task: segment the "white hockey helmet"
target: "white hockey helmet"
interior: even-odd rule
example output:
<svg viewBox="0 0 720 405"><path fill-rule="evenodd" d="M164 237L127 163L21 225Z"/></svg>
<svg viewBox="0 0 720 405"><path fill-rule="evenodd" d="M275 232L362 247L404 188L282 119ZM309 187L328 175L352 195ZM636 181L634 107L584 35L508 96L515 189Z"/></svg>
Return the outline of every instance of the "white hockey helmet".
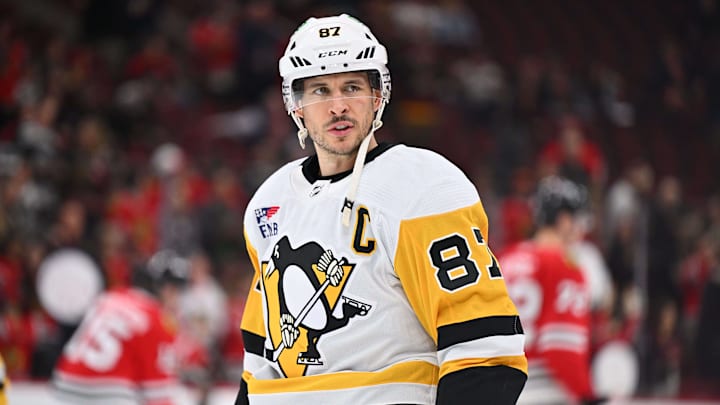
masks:
<svg viewBox="0 0 720 405"><path fill-rule="evenodd" d="M387 63L387 50L375 37L367 26L355 18L346 14L336 16L317 18L311 17L298 27L291 37L284 54L279 61L279 72L283 79L282 88L283 99L287 112L291 114L300 107L298 102L300 94L294 93L302 88L298 85L304 78L337 73L363 71L370 71L370 85L381 91L381 96L384 103L389 102L391 90L391 81Z"/></svg>

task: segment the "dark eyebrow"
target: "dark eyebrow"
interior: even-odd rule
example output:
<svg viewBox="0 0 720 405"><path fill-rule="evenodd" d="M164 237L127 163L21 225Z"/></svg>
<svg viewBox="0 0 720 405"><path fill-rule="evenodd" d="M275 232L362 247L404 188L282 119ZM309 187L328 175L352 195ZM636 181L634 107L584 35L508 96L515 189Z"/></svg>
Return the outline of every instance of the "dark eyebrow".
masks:
<svg viewBox="0 0 720 405"><path fill-rule="evenodd" d="M364 78L349 78L342 83L342 85L346 85L350 84L355 85L365 85L368 83L362 79ZM328 87L328 83L324 81L311 81L305 83L308 88Z"/></svg>
<svg viewBox="0 0 720 405"><path fill-rule="evenodd" d="M324 87L328 86L326 82L318 81L316 82L311 82L305 85L309 88L311 87L313 88Z"/></svg>
<svg viewBox="0 0 720 405"><path fill-rule="evenodd" d="M343 83L344 85L351 84L360 85L364 85L366 82L364 80L360 79L349 79Z"/></svg>

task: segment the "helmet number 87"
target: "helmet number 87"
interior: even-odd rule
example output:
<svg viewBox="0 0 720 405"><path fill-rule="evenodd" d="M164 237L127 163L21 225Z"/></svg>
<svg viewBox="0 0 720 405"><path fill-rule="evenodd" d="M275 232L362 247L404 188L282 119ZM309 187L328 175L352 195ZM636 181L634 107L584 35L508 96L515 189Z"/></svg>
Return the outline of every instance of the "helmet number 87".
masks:
<svg viewBox="0 0 720 405"><path fill-rule="evenodd" d="M467 239L458 233L454 233L432 242L428 250L428 254L432 264L436 270L436 277L440 285L444 289L452 292L476 283L481 275L476 261L471 258L471 246ZM496 260L485 243L479 228L473 228L476 245L485 247L488 255L481 255L491 261L486 267L491 279L501 278L502 274Z"/></svg>
<svg viewBox="0 0 720 405"><path fill-rule="evenodd" d="M339 36L340 27L338 25L337 27L321 28L319 30L319 36L322 38L333 36Z"/></svg>

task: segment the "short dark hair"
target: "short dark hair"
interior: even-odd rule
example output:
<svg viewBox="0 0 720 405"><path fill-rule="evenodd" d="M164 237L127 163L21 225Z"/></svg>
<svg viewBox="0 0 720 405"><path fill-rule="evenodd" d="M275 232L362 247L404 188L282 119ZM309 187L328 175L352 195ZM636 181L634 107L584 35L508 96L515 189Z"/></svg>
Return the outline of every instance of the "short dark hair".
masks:
<svg viewBox="0 0 720 405"><path fill-rule="evenodd" d="M546 226L555 224L560 214L565 213L574 214L580 210L586 208L588 201L587 191L585 187L566 178L555 176L550 176L540 180L534 199L535 222L537 226Z"/></svg>

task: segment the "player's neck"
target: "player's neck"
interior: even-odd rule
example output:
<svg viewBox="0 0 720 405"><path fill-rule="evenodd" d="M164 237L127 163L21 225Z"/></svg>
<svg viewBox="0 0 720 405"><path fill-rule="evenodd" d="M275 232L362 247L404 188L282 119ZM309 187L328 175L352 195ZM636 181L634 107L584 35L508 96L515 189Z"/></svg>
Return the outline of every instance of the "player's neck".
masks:
<svg viewBox="0 0 720 405"><path fill-rule="evenodd" d="M357 153L350 155L339 155L317 152L320 173L319 174L324 177L330 176L347 171L352 169Z"/></svg>
<svg viewBox="0 0 720 405"><path fill-rule="evenodd" d="M548 247L553 247L565 249L567 243L560 233L550 228L540 228L536 233L533 239L536 244L541 246Z"/></svg>
<svg viewBox="0 0 720 405"><path fill-rule="evenodd" d="M331 176L348 171L353 169L353 168L358 151L356 149L354 153L346 155L333 154L318 148L316 151L320 173L319 174L324 177ZM368 148L368 152L378 146L377 141L373 137L370 141Z"/></svg>

